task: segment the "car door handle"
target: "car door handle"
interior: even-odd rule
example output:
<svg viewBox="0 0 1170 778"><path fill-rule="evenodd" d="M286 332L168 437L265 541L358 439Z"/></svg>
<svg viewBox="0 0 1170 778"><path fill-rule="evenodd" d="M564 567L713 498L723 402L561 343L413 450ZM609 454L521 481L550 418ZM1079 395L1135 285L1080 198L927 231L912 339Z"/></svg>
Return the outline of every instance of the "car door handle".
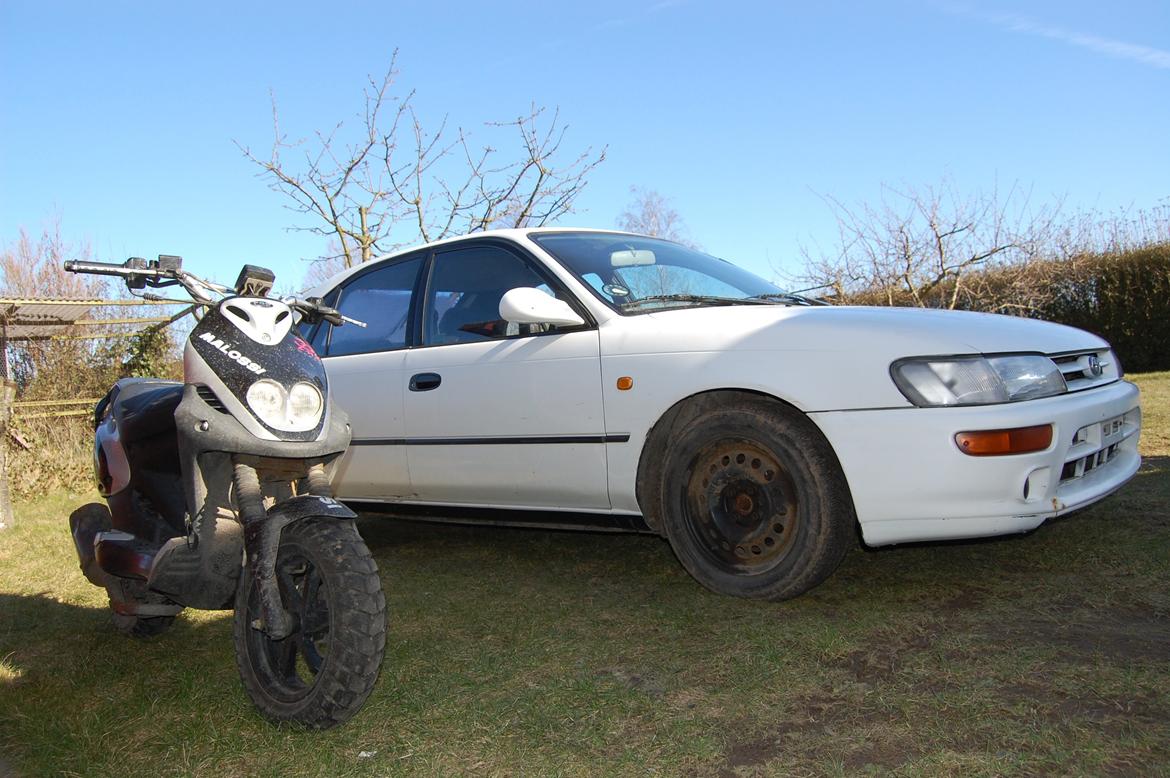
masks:
<svg viewBox="0 0 1170 778"><path fill-rule="evenodd" d="M436 373L420 373L412 376L409 383L409 389L416 392L433 390L441 385L441 376Z"/></svg>

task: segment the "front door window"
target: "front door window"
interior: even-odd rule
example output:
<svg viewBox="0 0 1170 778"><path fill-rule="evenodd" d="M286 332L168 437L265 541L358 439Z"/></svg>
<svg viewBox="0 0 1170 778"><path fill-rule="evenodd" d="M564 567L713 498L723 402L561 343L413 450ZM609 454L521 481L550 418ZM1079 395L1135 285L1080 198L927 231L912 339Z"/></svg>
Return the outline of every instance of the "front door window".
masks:
<svg viewBox="0 0 1170 778"><path fill-rule="evenodd" d="M425 303L422 346L475 342L574 329L549 325L520 325L502 320L499 313L499 302L506 292L516 287L533 287L551 293L548 283L530 264L520 257L502 248L487 245L436 253ZM568 295L557 295L565 300Z"/></svg>

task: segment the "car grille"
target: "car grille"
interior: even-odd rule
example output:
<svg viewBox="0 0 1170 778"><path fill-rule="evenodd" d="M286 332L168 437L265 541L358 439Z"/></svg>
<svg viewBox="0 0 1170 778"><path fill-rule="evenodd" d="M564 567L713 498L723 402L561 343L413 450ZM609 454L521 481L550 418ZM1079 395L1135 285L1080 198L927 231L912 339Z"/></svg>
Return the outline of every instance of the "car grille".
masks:
<svg viewBox="0 0 1170 778"><path fill-rule="evenodd" d="M1081 478L1112 461L1119 454L1122 445L1138 428L1138 411L1132 411L1124 415L1082 427L1075 434L1060 476L1061 483Z"/></svg>
<svg viewBox="0 0 1170 778"><path fill-rule="evenodd" d="M1116 381L1120 378L1120 368L1115 356L1108 348L1102 349L1060 353L1048 355L1057 365L1065 379L1069 392L1077 392ZM1095 357L1101 369L1099 375L1095 375L1091 368L1092 362Z"/></svg>

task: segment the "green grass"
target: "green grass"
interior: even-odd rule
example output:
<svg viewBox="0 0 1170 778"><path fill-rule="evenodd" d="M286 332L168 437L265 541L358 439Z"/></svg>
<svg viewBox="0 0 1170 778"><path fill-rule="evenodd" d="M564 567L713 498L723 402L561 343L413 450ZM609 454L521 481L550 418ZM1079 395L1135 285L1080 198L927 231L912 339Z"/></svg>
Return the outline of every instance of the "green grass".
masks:
<svg viewBox="0 0 1170 778"><path fill-rule="evenodd" d="M103 593L88 584L77 569L64 518L86 496L51 495L19 507L17 527L0 535L0 754L20 775L579 775L583 774L838 775L1170 774L1170 373L1136 376L1144 392L1146 465L1124 491L1088 510L1018 538L852 552L829 582L794 602L767 604L718 597L703 590L682 571L664 541L652 537L431 526L369 517L360 526L381 566L391 608L391 637L382 676L365 709L348 725L325 734L270 727L254 714L237 681L228 613L186 612L169 633L145 643L120 637L109 627Z"/></svg>

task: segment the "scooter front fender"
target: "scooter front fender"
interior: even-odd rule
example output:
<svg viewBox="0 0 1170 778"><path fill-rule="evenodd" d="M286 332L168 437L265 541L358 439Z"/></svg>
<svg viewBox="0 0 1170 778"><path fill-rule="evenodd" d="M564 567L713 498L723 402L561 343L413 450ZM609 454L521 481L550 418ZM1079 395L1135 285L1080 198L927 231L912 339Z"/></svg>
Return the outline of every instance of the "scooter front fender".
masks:
<svg viewBox="0 0 1170 778"><path fill-rule="evenodd" d="M311 495L302 495L287 499L273 506L267 510L268 519L265 524L278 524L282 528L293 521L314 516L328 517L342 519L357 519L357 514L345 505L330 497Z"/></svg>

